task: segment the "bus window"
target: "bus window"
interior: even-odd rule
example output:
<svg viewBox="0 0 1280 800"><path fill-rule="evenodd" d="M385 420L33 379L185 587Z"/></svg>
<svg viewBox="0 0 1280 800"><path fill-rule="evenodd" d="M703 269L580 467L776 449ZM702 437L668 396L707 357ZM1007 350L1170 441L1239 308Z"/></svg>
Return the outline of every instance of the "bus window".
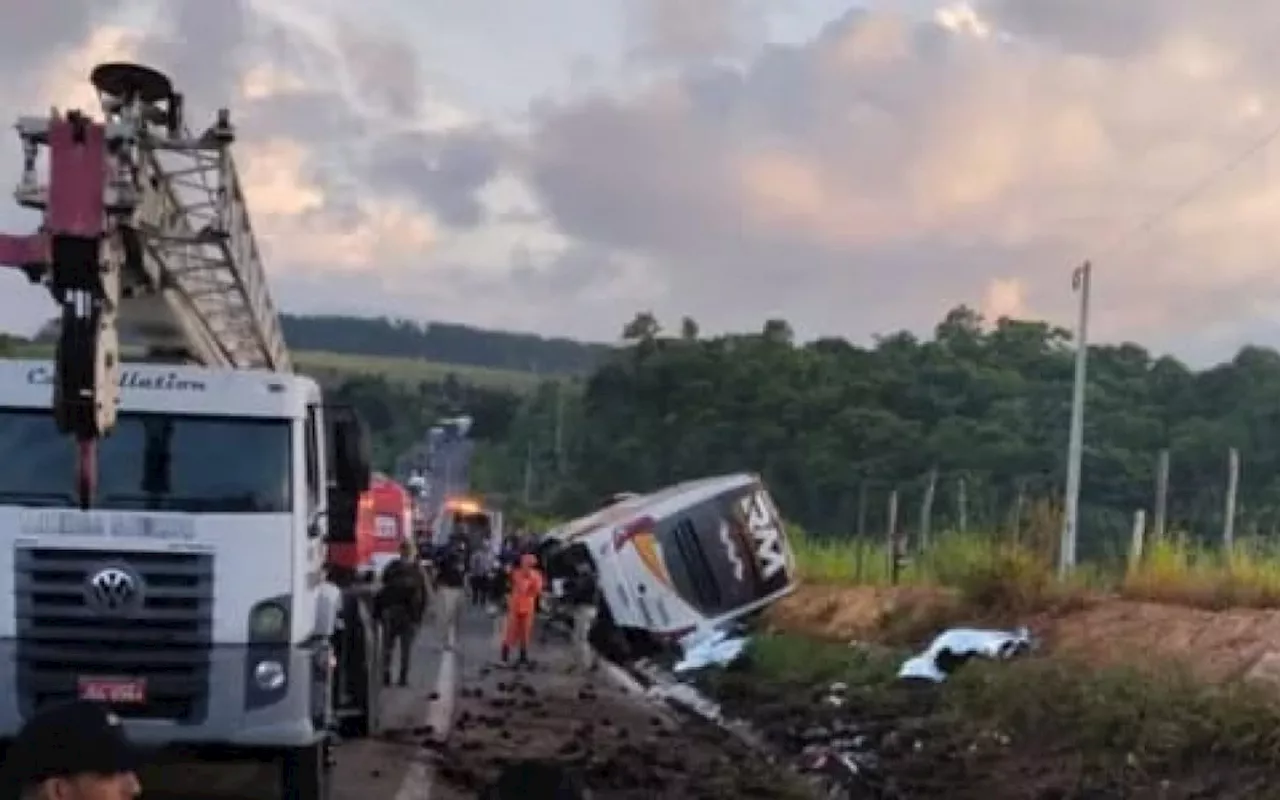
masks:
<svg viewBox="0 0 1280 800"><path fill-rule="evenodd" d="M687 518L681 520L676 524L673 537L676 548L685 567L697 605L708 611L719 611L723 606L724 599L717 578L701 542L693 522Z"/></svg>

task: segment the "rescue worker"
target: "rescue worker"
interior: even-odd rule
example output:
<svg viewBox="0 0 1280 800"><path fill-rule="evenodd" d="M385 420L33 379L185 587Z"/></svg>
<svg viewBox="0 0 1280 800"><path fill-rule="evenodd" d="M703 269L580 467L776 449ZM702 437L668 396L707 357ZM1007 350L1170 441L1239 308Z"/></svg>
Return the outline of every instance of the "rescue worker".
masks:
<svg viewBox="0 0 1280 800"><path fill-rule="evenodd" d="M573 626L572 635L572 642L575 658L575 667L583 673L594 672L598 666L596 653L590 642L590 635L597 618L600 599L599 583L593 571L585 564L579 564L575 575L569 583L567 599L572 609Z"/></svg>
<svg viewBox="0 0 1280 800"><path fill-rule="evenodd" d="M391 667L393 650L399 647L399 686L407 686L413 646L417 632L425 616L428 593L426 576L415 555L412 542L401 541L398 558L386 567L381 576L381 584L375 599L375 613L385 629L383 660L383 685L391 685Z"/></svg>
<svg viewBox="0 0 1280 800"><path fill-rule="evenodd" d="M118 718L102 705L82 700L49 707L32 716L21 729L9 748L0 779L0 796L25 800L129 800L141 796L141 786L136 772L142 765L142 754L128 738Z"/></svg>
<svg viewBox="0 0 1280 800"><path fill-rule="evenodd" d="M446 648L451 646L450 631L455 630L461 602L461 596L465 589L469 562L467 543L465 537L455 533L442 549L436 561L435 579L439 595L439 614L437 619Z"/></svg>
<svg viewBox="0 0 1280 800"><path fill-rule="evenodd" d="M528 653L531 642L538 603L544 587L544 578L537 565L538 561L534 554L528 553L521 557L520 566L511 572L507 619L501 653L502 663L508 663L512 647L519 647L519 665L531 666Z"/></svg>

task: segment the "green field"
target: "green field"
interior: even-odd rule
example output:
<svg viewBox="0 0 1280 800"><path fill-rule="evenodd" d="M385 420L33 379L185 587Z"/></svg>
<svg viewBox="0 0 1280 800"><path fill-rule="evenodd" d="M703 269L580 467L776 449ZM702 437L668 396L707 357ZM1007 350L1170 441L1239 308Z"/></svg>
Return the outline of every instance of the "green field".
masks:
<svg viewBox="0 0 1280 800"><path fill-rule="evenodd" d="M294 354L296 369L319 379L361 374L381 376L394 381L407 383L440 382L451 373L462 383L482 387L522 391L532 389L540 379L535 373L473 366L447 364L419 359L357 355L320 351L300 351Z"/></svg>
<svg viewBox="0 0 1280 800"><path fill-rule="evenodd" d="M321 351L299 351L294 353L295 367L298 371L321 380L360 375L378 376L400 383L440 382L452 373L462 383L480 387L523 391L532 389L540 379L535 373L473 366L448 364L420 359L358 355ZM53 353L52 345L40 344L18 345L16 355L25 358L51 358Z"/></svg>

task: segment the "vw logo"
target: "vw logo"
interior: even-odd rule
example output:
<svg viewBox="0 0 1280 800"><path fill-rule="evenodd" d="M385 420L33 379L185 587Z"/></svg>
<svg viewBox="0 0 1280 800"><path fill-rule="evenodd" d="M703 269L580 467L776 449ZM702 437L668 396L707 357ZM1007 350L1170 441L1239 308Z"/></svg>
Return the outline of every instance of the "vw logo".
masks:
<svg viewBox="0 0 1280 800"><path fill-rule="evenodd" d="M141 599L141 588L140 581L132 572L120 567L111 566L100 569L87 580L86 595L89 605L104 613L111 614L118 614L132 609L138 605Z"/></svg>

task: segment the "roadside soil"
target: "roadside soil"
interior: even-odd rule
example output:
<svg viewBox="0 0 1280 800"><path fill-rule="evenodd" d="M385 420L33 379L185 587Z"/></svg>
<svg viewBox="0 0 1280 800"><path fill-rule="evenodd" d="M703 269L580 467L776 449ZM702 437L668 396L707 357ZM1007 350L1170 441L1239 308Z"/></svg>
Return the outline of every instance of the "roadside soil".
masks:
<svg viewBox="0 0 1280 800"><path fill-rule="evenodd" d="M439 800L477 798L507 764L526 759L564 764L579 775L597 800L652 800L659 797L704 800L727 798L803 798L813 796L796 779L707 724L675 717L606 683L603 677L590 679L569 675L559 648L550 663L537 664L533 671L516 671L496 665L486 666L464 683L449 741L438 754Z"/></svg>
<svg viewBox="0 0 1280 800"><path fill-rule="evenodd" d="M1207 720L1198 731L1159 729L1170 721L1145 719L1142 702L1135 702L1131 721L1109 713L1090 716L1109 700L1079 701L1070 720L1057 715L1050 689L1033 683L1056 670L1091 671L1119 667L1154 676L1185 668L1195 681L1232 686L1241 678L1260 679L1280 689L1280 612L1252 609L1210 611L1109 597L1072 597L1027 615L976 613L954 593L926 587L881 588L810 585L770 608L765 628L828 643L827 657L854 660L855 649L883 654L891 647L918 651L945 628L955 626L998 627L1027 626L1041 646L1024 673L1022 665L987 665L962 668L1006 689L1007 696L987 690L988 702L1005 707L990 718L1010 720L1027 710L1016 737L1001 723L964 718L946 696L959 685L921 686L888 681L869 687L852 677L849 692L833 703L827 682L781 682L750 663L698 676L704 691L721 703L727 716L748 720L776 750L809 767L838 752L854 760L857 776L840 775L849 797L990 799L1063 798L1190 800L1194 798L1280 798L1280 773L1273 758L1259 757L1256 742L1269 733L1215 733ZM1144 743L1159 751L1169 737L1199 737L1202 747L1155 768L1140 754L1125 751L1137 728ZM1092 757L1081 753L1080 726L1095 726L1087 735ZM1107 725L1120 725L1115 746L1109 749ZM1253 756L1231 751L1238 739L1253 748ZM1192 728L1195 723L1180 719L1175 724Z"/></svg>
<svg viewBox="0 0 1280 800"><path fill-rule="evenodd" d="M800 765L816 766L823 753L839 750L856 765L856 771L833 770L844 793L830 796L887 800L1066 800L1070 798L1097 800L1263 800L1280 797L1280 774L1206 753L1198 762L1186 764L1174 774L1152 775L1118 757L1111 768L1102 768L1065 746L1059 731L1047 728L1035 735L1009 736L998 729L966 723L946 713L940 700L947 687L900 686L868 696L846 695L843 707L829 705L827 685L783 685L761 680L747 669L721 673L706 681L709 694L716 696L728 716L749 720L771 745ZM834 760L828 760L828 771L837 766Z"/></svg>

